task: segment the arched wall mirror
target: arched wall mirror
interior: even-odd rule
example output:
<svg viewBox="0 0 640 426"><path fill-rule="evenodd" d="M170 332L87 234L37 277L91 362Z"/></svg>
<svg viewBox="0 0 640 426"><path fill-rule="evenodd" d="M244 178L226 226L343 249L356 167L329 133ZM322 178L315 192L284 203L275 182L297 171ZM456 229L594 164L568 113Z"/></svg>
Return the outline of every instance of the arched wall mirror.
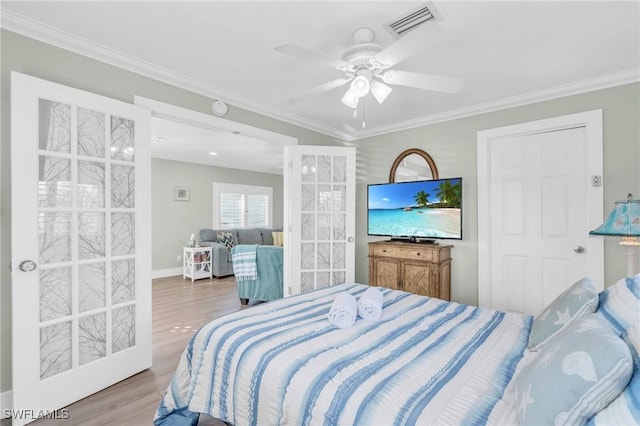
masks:
<svg viewBox="0 0 640 426"><path fill-rule="evenodd" d="M428 153L420 149L413 148L403 152L397 157L392 166L389 177L389 182L400 182L422 180L438 179L439 177L437 168L433 160Z"/></svg>

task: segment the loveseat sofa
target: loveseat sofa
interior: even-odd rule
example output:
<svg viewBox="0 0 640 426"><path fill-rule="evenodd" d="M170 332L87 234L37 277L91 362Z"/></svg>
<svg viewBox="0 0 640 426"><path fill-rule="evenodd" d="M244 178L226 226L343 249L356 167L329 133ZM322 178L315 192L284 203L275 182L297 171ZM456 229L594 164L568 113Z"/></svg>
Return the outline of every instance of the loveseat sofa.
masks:
<svg viewBox="0 0 640 426"><path fill-rule="evenodd" d="M233 267L230 249L218 240L218 233L231 233L233 240L233 245L245 244L254 245L273 245L273 241L272 232L282 231L282 228L248 228L226 229L219 229L201 228L199 232L200 246L212 246L212 256L213 276L218 277L233 275Z"/></svg>

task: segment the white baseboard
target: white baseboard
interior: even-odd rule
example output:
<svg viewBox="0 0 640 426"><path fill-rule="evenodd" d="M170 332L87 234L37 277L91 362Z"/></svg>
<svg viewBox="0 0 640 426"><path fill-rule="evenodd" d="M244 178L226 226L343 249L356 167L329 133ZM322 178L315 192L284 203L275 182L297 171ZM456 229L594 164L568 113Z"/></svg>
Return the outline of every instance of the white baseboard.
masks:
<svg viewBox="0 0 640 426"><path fill-rule="evenodd" d="M183 271L181 267L176 268L167 269L159 270L153 270L151 274L152 279L168 277L173 276L182 275Z"/></svg>
<svg viewBox="0 0 640 426"><path fill-rule="evenodd" d="M13 407L13 401L12 390L0 393L0 419L5 419L11 417L4 414L10 414L10 411Z"/></svg>

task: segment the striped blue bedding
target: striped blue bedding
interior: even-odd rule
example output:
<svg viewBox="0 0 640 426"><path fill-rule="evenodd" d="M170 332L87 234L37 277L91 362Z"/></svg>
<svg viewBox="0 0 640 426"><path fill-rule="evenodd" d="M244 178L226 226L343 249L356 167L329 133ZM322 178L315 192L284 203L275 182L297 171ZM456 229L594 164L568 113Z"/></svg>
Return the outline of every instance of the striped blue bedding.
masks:
<svg viewBox="0 0 640 426"><path fill-rule="evenodd" d="M369 287L359 284L344 284L251 307L210 322L195 334L183 354L176 372L159 406L154 423L158 425L197 424L198 413L205 413L234 425L321 425L514 424L516 409L503 401L503 395L525 350L532 321L532 317L470 306L383 288L384 297L383 314L379 321L358 320L353 326L341 329L331 325L326 316L337 293L347 291L357 297Z"/></svg>

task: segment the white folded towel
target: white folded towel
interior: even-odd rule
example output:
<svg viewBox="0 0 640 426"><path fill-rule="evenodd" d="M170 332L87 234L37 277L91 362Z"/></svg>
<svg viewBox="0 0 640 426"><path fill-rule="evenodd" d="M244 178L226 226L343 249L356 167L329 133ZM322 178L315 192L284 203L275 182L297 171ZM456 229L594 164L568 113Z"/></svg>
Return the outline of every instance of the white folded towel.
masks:
<svg viewBox="0 0 640 426"><path fill-rule="evenodd" d="M377 320L381 317L383 302L383 294L378 288L370 287L363 293L361 295L358 302L358 313L360 317L366 320Z"/></svg>
<svg viewBox="0 0 640 426"><path fill-rule="evenodd" d="M348 327L354 324L358 313L358 306L356 298L351 293L343 292L337 295L331 307L328 317L330 322L334 325L340 328Z"/></svg>

